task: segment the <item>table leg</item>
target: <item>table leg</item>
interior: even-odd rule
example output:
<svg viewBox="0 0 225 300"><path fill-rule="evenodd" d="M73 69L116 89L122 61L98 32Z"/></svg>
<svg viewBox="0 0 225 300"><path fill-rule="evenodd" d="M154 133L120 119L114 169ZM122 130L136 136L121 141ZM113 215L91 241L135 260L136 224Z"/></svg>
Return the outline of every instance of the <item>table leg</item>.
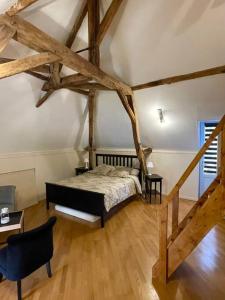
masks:
<svg viewBox="0 0 225 300"><path fill-rule="evenodd" d="M160 205L162 202L162 181L160 181Z"/></svg>
<svg viewBox="0 0 225 300"><path fill-rule="evenodd" d="M150 181L150 203L151 205L151 201L152 189L152 181Z"/></svg>
<svg viewBox="0 0 225 300"><path fill-rule="evenodd" d="M145 181L145 198L147 202L148 200L148 183L146 179Z"/></svg>
<svg viewBox="0 0 225 300"><path fill-rule="evenodd" d="M157 186L157 182L155 180L155 199L156 201L156 197L157 193L156 190Z"/></svg>

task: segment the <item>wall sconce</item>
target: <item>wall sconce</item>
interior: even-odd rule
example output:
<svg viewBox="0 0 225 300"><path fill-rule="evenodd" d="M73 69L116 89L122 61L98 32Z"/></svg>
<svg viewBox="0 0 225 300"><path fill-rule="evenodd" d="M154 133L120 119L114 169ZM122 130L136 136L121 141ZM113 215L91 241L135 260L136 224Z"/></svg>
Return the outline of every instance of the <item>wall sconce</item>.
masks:
<svg viewBox="0 0 225 300"><path fill-rule="evenodd" d="M157 109L159 117L161 123L165 122L163 111L160 107L159 109Z"/></svg>

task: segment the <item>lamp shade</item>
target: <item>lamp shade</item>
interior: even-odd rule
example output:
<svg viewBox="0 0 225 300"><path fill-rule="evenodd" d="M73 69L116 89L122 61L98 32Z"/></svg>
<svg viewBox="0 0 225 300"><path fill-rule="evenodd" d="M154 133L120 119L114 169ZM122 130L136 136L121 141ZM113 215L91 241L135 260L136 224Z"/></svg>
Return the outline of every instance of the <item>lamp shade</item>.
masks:
<svg viewBox="0 0 225 300"><path fill-rule="evenodd" d="M89 161L88 157L87 159L86 157L84 160L85 163L88 163Z"/></svg>
<svg viewBox="0 0 225 300"><path fill-rule="evenodd" d="M154 166L153 162L152 161L148 161L147 164L148 169L149 168L153 168Z"/></svg>

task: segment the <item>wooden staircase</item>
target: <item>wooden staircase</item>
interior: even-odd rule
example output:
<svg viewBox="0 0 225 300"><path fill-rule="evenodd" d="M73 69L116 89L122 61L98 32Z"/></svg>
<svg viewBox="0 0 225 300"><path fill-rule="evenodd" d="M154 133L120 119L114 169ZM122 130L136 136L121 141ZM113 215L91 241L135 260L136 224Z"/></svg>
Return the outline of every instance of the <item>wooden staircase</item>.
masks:
<svg viewBox="0 0 225 300"><path fill-rule="evenodd" d="M166 198L161 206L159 218L159 258L153 267L152 273L153 281L164 283L166 283L175 270L179 267L186 258L196 247L205 236L225 215L225 115L192 161L171 192ZM220 136L220 162L219 160L220 169L219 174L180 223L178 222L179 208L179 191L191 173L195 168L213 141L218 136ZM171 224L169 223L168 208L168 204L172 204L172 213ZM172 233L168 237L168 226L171 225Z"/></svg>

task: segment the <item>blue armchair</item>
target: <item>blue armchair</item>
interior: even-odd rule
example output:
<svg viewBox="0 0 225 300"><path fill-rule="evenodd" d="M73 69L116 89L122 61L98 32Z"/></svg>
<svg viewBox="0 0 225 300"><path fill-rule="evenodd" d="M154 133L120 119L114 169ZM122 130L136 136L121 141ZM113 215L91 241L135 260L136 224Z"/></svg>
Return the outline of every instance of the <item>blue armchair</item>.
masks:
<svg viewBox="0 0 225 300"><path fill-rule="evenodd" d="M9 186L0 186L0 210L4 207L8 207L10 212L15 211L16 207L15 206L15 193L16 187L12 185L7 185Z"/></svg>
<svg viewBox="0 0 225 300"><path fill-rule="evenodd" d="M29 231L22 233L9 236L7 240L8 245L0 250L0 281L4 275L8 280L17 281L18 300L21 300L22 298L21 280L39 268L46 263L47 272L49 277L53 276L51 272L50 260L53 255L53 227L56 221L56 217L51 217L47 222L39 227Z"/></svg>

